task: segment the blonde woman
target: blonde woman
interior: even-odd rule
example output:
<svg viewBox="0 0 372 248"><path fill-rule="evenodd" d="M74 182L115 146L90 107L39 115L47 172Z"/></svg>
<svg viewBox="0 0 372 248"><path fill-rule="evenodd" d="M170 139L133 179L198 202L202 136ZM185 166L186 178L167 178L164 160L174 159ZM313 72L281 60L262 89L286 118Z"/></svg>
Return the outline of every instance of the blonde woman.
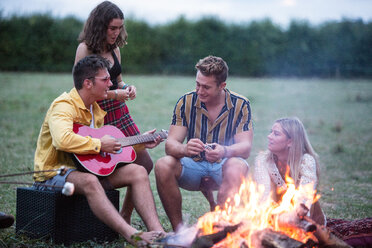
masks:
<svg viewBox="0 0 372 248"><path fill-rule="evenodd" d="M253 172L253 178L259 184L264 186L263 198L267 199L270 195L274 201L278 201L287 188L285 180L286 169L289 168L289 176L293 178L296 187L307 184L312 183L315 190L319 181L319 166L318 157L311 145L304 127L302 123L296 116L292 118L284 118L276 120L268 136L268 147L267 151L262 152L256 157ZM325 217L321 209L318 201L312 204L314 195L306 195L305 203L310 209L310 217L318 223L324 225L326 221Z"/></svg>

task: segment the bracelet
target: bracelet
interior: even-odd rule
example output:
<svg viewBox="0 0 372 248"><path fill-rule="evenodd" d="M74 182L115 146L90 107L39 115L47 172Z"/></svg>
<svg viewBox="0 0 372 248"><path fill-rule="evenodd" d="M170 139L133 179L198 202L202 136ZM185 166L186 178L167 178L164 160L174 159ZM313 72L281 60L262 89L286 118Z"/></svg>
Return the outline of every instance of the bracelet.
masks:
<svg viewBox="0 0 372 248"><path fill-rule="evenodd" d="M115 91L114 89L115 95L114 100L117 100L118 94L118 92L116 88Z"/></svg>
<svg viewBox="0 0 372 248"><path fill-rule="evenodd" d="M128 85L124 83L123 87L122 88L122 89L126 89L128 86Z"/></svg>
<svg viewBox="0 0 372 248"><path fill-rule="evenodd" d="M223 146L224 150L224 153L223 158L227 157L227 151L228 153L226 146Z"/></svg>

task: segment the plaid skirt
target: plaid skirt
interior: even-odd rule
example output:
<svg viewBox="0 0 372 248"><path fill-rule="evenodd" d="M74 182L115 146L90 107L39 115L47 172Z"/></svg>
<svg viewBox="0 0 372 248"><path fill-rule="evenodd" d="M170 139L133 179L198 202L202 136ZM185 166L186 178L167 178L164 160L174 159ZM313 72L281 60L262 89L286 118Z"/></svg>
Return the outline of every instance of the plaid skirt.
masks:
<svg viewBox="0 0 372 248"><path fill-rule="evenodd" d="M129 110L126 104L123 102L118 101L109 99L110 100L106 100L98 101L98 103L103 110L107 112L107 113L104 119L104 124L106 125L107 124L115 126L121 130L123 132L125 136L134 136L140 134L140 132L137 126L134 122L132 118L129 113Z"/></svg>

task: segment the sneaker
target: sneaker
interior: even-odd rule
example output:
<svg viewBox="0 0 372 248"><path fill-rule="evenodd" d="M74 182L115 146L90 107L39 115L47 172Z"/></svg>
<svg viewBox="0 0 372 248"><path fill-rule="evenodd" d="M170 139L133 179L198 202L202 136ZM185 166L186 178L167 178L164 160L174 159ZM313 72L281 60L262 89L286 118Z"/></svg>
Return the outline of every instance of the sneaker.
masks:
<svg viewBox="0 0 372 248"><path fill-rule="evenodd" d="M14 222L14 217L12 215L6 214L2 212L0 212L0 228L7 228L11 226Z"/></svg>

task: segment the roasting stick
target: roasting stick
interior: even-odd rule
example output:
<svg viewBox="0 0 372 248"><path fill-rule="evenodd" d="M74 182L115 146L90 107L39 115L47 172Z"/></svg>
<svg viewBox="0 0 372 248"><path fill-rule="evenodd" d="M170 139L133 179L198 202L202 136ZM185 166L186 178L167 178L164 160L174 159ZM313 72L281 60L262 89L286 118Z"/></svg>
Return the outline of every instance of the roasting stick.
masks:
<svg viewBox="0 0 372 248"><path fill-rule="evenodd" d="M21 176L23 175L39 173L50 172L56 171L59 173L57 174L64 175L67 171L68 169L65 167L63 166L57 169L54 169L38 171L34 171L26 172L11 174L4 175L0 175L0 178L5 177Z"/></svg>
<svg viewBox="0 0 372 248"><path fill-rule="evenodd" d="M41 171L35 171L27 172L12 174L4 175L0 175L0 178L4 177L8 177L19 176L24 175L37 173L48 172L57 171L59 175L64 175L67 171L67 167L66 169L63 165L61 168ZM66 195L67 196L71 196L74 192L74 184L69 182L67 182L63 185L65 186L49 185L40 183L40 185L47 187L56 188L62 189L62 194ZM34 183L24 182L14 181L0 181L0 184L17 184L30 185L32 186L36 184ZM38 184L37 182L36 185Z"/></svg>
<svg viewBox="0 0 372 248"><path fill-rule="evenodd" d="M54 188L58 188L62 189L62 194L63 194L67 196L71 196L74 192L74 184L69 182L67 182L62 186L50 185L42 184L42 186ZM35 184L33 183L26 182L8 181L0 181L0 184L18 184L29 185L33 186Z"/></svg>

